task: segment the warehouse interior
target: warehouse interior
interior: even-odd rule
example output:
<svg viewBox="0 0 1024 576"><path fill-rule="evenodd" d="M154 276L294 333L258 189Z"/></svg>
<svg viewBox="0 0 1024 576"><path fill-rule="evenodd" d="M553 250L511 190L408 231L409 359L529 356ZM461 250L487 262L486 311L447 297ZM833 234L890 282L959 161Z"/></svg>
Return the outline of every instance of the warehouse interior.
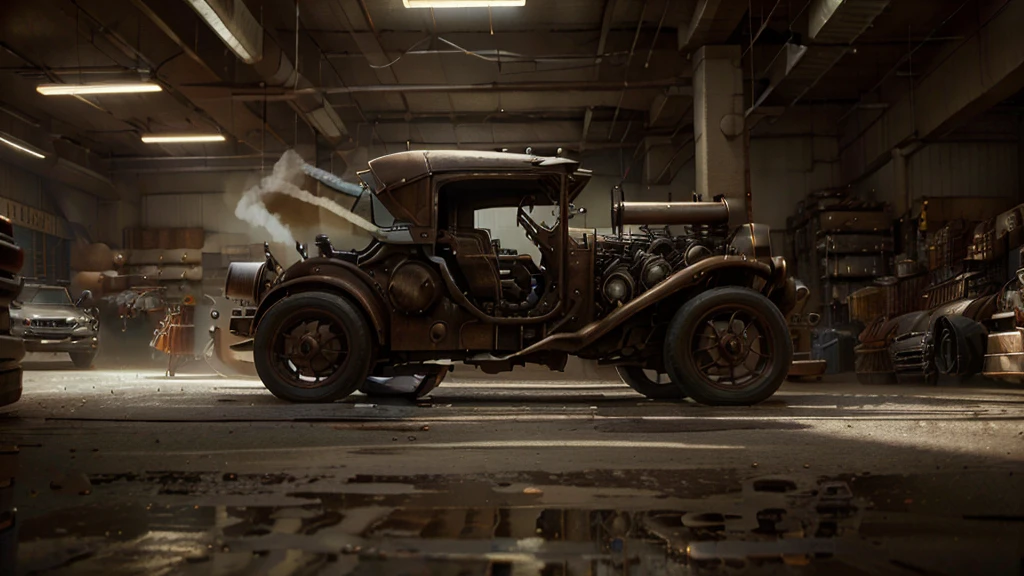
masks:
<svg viewBox="0 0 1024 576"><path fill-rule="evenodd" d="M1019 574L1024 567L1024 41L1024 1L1004 0L7 0L0 3L0 211L11 230L0 229L0 385L0 495L0 572L15 574L436 574L527 575L742 573L859 574ZM406 183L405 171L391 180L373 159L402 153L427 166L421 178L440 178L445 157L476 174L485 162L525 161L538 171L570 165L554 207L492 202L508 192L481 186L463 199L491 257L548 258L522 218L549 229L646 241L685 233L683 222L628 223L626 207L726 203L725 225L765 224L771 259L751 257L794 281L791 301L776 300L792 350L779 391L752 405L705 405L698 393L640 394L611 360L569 356L558 365L533 361L497 374L498 355L428 374L420 364L414 392L364 388L332 403L287 402L261 382L258 323L246 349L237 322L258 312L231 295L229 271L250 262L302 267L311 254L365 249L380 232L380 213L400 215L386 196ZM607 272L593 266L565 285L593 287L596 309L624 317L627 301L607 297ZM390 339L449 341L437 325L395 322ZM91 326L88 346L44 336L66 316L68 325ZM30 311L47 293L63 299L56 323ZM552 331L588 329L574 310ZM403 372L389 365L374 375L397 386ZM583 174L585 186L572 198L564 183ZM390 342L366 344L376 354Z"/></svg>

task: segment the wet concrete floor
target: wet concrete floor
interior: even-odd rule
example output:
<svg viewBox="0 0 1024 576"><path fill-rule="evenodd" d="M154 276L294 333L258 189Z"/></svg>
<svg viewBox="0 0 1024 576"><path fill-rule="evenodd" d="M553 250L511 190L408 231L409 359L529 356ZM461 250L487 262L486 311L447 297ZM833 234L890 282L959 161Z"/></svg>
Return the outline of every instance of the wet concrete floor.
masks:
<svg viewBox="0 0 1024 576"><path fill-rule="evenodd" d="M773 399L755 408L720 408L647 400L602 374L581 381L530 371L516 381L459 370L425 401L355 397L332 405L290 405L274 399L257 381L195 374L166 379L160 371L79 371L48 365L26 373L24 399L0 414L0 574L305 574L520 575L803 574L1022 574L1024 566L1024 390L983 382L957 387L868 387L840 379L814 384L787 384Z"/></svg>

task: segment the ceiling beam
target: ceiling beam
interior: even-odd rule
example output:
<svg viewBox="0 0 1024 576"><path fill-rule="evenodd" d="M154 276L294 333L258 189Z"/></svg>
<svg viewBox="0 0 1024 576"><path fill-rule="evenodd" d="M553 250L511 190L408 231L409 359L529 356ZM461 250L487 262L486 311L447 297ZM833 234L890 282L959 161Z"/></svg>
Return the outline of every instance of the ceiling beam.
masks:
<svg viewBox="0 0 1024 576"><path fill-rule="evenodd" d="M265 146L264 134L268 134L279 144L287 146L285 139L242 103L206 101L209 91L186 83L202 79L208 82L217 82L221 79L204 59L194 50L190 44L182 39L165 19L142 0L129 0L142 16L146 19L180 50L184 58L174 58L163 63L157 75L165 84L172 87L188 99L194 109L200 109L225 131L231 134L239 141L255 151L261 151ZM110 26L115 27L122 23L120 21Z"/></svg>
<svg viewBox="0 0 1024 576"><path fill-rule="evenodd" d="M698 0L693 16L688 26L681 26L677 29L679 50L692 52L707 44L717 44L726 41L742 20L748 9L748 3L741 0Z"/></svg>

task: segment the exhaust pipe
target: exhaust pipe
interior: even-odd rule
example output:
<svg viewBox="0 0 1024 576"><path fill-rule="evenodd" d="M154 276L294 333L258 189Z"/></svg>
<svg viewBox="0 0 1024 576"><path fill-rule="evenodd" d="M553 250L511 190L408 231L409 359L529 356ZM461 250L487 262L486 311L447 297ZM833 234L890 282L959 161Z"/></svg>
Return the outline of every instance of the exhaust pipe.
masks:
<svg viewBox="0 0 1024 576"><path fill-rule="evenodd" d="M628 202L621 200L615 200L612 209L612 226L621 231L627 225L724 225L729 223L729 207L724 199L720 201L706 202Z"/></svg>

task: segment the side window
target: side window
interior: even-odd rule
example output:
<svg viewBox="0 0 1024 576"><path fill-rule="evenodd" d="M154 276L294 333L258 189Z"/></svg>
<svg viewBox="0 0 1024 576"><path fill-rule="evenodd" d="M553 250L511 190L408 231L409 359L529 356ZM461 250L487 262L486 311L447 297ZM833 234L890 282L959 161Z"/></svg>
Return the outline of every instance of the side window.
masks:
<svg viewBox="0 0 1024 576"><path fill-rule="evenodd" d="M371 198L372 214L372 219L374 224L382 228L389 228L395 225L395 218L384 206L378 199L376 195L371 192L365 192Z"/></svg>
<svg viewBox="0 0 1024 576"><path fill-rule="evenodd" d="M519 254L529 254L535 262L540 263L540 251L525 234L523 228L516 225L517 208L511 207L499 207L476 210L474 214L474 227L488 230L492 240L498 240L502 249L514 249ZM553 218L543 218L545 207L550 211L550 207L537 206L530 214L539 223L550 226Z"/></svg>

